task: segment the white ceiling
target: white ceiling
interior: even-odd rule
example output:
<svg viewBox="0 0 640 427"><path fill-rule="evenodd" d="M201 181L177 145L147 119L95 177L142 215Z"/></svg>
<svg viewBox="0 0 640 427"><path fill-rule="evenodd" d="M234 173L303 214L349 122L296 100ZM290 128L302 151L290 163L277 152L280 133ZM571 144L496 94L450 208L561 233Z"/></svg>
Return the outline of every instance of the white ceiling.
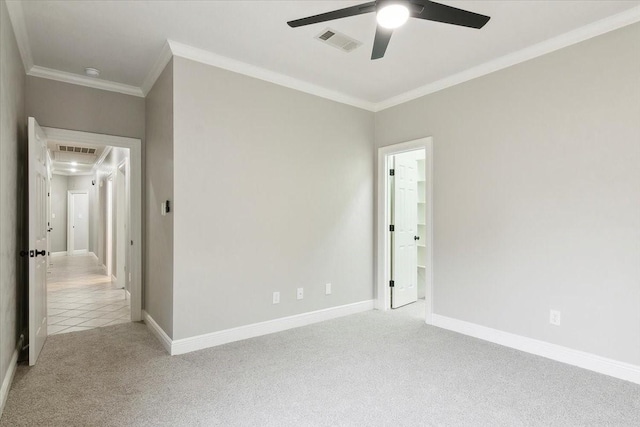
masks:
<svg viewBox="0 0 640 427"><path fill-rule="evenodd" d="M140 87L160 56L167 39L240 61L370 103L379 103L441 80L617 14L639 9L640 1L591 0L517 1L441 1L447 4L491 16L491 20L483 29L478 30L413 19L394 33L385 57L375 61L369 60L376 25L374 13L293 29L286 26L286 21L357 4L364 1L116 1L42 1L22 1L23 20L34 65L81 75L86 66L101 69L101 79ZM328 26L363 42L361 47L348 55L313 38ZM11 7L15 26L15 7Z"/></svg>

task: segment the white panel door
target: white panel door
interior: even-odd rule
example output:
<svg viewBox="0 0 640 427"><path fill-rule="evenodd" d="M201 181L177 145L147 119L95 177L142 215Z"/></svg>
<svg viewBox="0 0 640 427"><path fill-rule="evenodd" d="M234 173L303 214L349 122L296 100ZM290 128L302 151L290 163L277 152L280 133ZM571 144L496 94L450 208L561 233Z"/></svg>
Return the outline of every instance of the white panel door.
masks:
<svg viewBox="0 0 640 427"><path fill-rule="evenodd" d="M394 227L391 259L392 263L392 278L394 285L391 289L391 307L396 308L417 301L417 246L415 238L417 234L417 162L413 152L394 155L394 171L392 205L392 219Z"/></svg>
<svg viewBox="0 0 640 427"><path fill-rule="evenodd" d="M49 183L47 168L47 150L45 134L34 119L30 117L28 121L28 155L29 217L28 225L29 231L29 365L34 365L43 347L47 337L47 296L46 291L48 230L47 194Z"/></svg>
<svg viewBox="0 0 640 427"><path fill-rule="evenodd" d="M68 245L70 254L79 254L88 252L89 242L89 217L89 206L88 193L83 191L69 191L68 194L69 201L68 206L69 216L68 214L69 240Z"/></svg>

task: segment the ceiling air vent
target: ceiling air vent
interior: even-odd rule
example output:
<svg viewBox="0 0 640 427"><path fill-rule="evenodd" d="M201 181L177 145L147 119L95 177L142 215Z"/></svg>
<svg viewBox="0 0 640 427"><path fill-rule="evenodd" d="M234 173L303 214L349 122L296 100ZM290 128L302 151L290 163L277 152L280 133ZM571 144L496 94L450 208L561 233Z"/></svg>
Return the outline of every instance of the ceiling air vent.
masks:
<svg viewBox="0 0 640 427"><path fill-rule="evenodd" d="M59 151L72 153L91 154L95 154L97 149L93 148L83 147L73 146L63 145L59 145L58 147Z"/></svg>
<svg viewBox="0 0 640 427"><path fill-rule="evenodd" d="M334 30L327 28L315 37L317 39L320 41L347 53L351 52L363 44L363 43L344 34L338 32Z"/></svg>

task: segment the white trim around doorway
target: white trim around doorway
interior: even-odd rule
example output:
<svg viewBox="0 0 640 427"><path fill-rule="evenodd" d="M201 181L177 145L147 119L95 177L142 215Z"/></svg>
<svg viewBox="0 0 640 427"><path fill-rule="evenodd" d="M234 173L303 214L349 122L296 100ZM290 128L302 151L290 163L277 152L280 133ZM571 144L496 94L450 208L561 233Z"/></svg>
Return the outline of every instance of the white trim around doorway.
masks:
<svg viewBox="0 0 640 427"><path fill-rule="evenodd" d="M131 298L131 321L142 321L142 197L142 143L140 139L61 129L46 127L42 127L48 139L64 142L84 143L126 148L130 149L130 199L129 236L131 241L130 252L131 260L130 264L131 268L130 272L131 276L130 286Z"/></svg>
<svg viewBox="0 0 640 427"><path fill-rule="evenodd" d="M377 310L385 311L390 309L391 295L389 287L390 269L389 247L390 243L389 228L390 221L389 214L386 204L389 194L389 183L388 176L390 156L410 151L425 149L425 175L426 183L425 187L426 215L426 257L424 261L426 276L426 311L425 320L427 324L433 324L433 140L431 136L384 147L378 148L377 185L377 210L376 237L377 245L376 262L377 266L376 281L376 293L375 306Z"/></svg>

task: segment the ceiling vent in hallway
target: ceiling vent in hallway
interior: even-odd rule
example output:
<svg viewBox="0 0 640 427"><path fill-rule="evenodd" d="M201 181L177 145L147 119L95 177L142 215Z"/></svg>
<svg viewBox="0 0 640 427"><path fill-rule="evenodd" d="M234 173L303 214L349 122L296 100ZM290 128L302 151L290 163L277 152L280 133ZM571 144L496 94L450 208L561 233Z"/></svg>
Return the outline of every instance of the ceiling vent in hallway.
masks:
<svg viewBox="0 0 640 427"><path fill-rule="evenodd" d="M328 28L319 33L315 38L320 41L347 53L351 52L363 44L363 43L344 34L338 32L334 30Z"/></svg>
<svg viewBox="0 0 640 427"><path fill-rule="evenodd" d="M74 146L62 145L58 145L58 147L59 151L73 153L89 154L93 154L97 153L95 148L82 147Z"/></svg>

